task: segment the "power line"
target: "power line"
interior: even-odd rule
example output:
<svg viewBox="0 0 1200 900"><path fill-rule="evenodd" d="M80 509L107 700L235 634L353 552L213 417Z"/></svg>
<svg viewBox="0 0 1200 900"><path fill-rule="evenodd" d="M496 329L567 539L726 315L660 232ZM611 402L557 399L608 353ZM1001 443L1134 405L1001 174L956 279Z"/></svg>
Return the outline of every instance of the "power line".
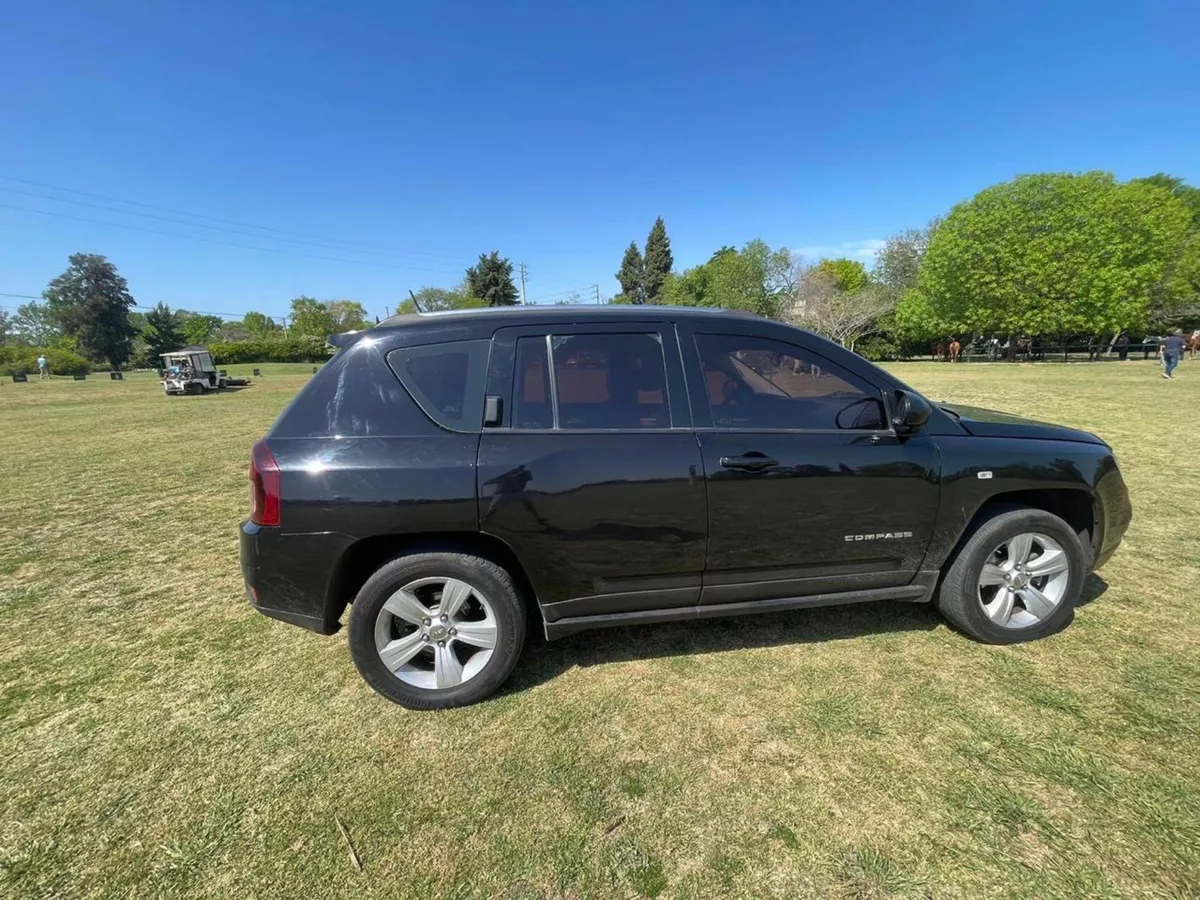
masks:
<svg viewBox="0 0 1200 900"><path fill-rule="evenodd" d="M192 222L183 219L121 209L116 207L76 200L54 197L50 195L0 186L0 191L60 203L67 203L119 214L157 220L193 228L200 228L259 239L264 239L286 243L299 244L337 252L347 252L401 259L408 258L420 262L430 262L410 254L389 253L377 250L361 250L301 239L276 237L214 225ZM446 274L450 274L453 270L446 269Z"/></svg>
<svg viewBox="0 0 1200 900"><path fill-rule="evenodd" d="M136 207L170 213L223 224L312 239L334 244L342 244L351 247L363 247L411 257L424 257L432 261L443 260L456 263L461 262L460 257L422 251L404 251L385 246L358 242L353 242L306 233L247 223L119 198L92 192L58 186L0 174L0 180L8 181L56 191L94 198Z"/></svg>
<svg viewBox="0 0 1200 900"><path fill-rule="evenodd" d="M180 234L126 224L93 219L64 213L0 203L0 207L20 211L119 228L162 236L178 238L243 249L297 257L337 262L352 265L364 265L397 270L422 272L441 275L448 274L450 270L437 270L365 260L357 260L317 255L282 249L248 245L199 236Z"/></svg>
<svg viewBox="0 0 1200 900"><path fill-rule="evenodd" d="M5 297L21 299L39 300L43 298L39 296L17 294L13 293L0 293L0 296Z"/></svg>
<svg viewBox="0 0 1200 900"><path fill-rule="evenodd" d="M559 298L576 294L583 296L585 292L592 292L593 284L580 287L547 294L535 298L531 298L528 302L532 304L544 300Z"/></svg>

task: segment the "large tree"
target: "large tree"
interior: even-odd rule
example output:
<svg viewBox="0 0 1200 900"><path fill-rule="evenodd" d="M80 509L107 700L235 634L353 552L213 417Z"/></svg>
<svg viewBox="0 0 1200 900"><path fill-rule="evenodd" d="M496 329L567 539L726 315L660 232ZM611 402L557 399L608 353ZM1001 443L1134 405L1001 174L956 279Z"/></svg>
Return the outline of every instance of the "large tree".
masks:
<svg viewBox="0 0 1200 900"><path fill-rule="evenodd" d="M140 334L146 345L145 359L153 366L161 365L161 354L179 349L185 342L185 338L179 327L179 316L165 304L161 302L143 316L144 326Z"/></svg>
<svg viewBox="0 0 1200 900"><path fill-rule="evenodd" d="M489 255L481 254L476 265L466 270L466 281L469 294L483 301L489 306L512 306L518 304L518 292L512 278L513 264L506 258L500 258L497 251L492 251Z"/></svg>
<svg viewBox="0 0 1200 900"><path fill-rule="evenodd" d="M642 287L647 304L657 302L663 285L673 268L673 259L670 243L662 217L658 217L651 229L646 241L644 254L642 258Z"/></svg>
<svg viewBox="0 0 1200 900"><path fill-rule="evenodd" d="M303 295L291 301L290 328L293 333L312 336L323 339L335 332L336 322L333 315L327 306L314 298Z"/></svg>
<svg viewBox="0 0 1200 900"><path fill-rule="evenodd" d="M260 312L250 311L245 314L242 319L242 326L252 337L263 338L277 330L277 325L271 318Z"/></svg>
<svg viewBox="0 0 1200 900"><path fill-rule="evenodd" d="M41 347L50 347L61 337L61 332L47 304L34 301L20 306L10 321L9 329L15 342L28 346Z"/></svg>
<svg viewBox="0 0 1200 900"><path fill-rule="evenodd" d="M877 329L879 320L895 307L895 299L891 292L880 285L871 283L850 267L830 266L823 262L803 272L799 280L786 318L823 335L853 350L857 342Z"/></svg>
<svg viewBox="0 0 1200 900"><path fill-rule="evenodd" d="M362 330L369 327L367 320L367 313L362 304L356 301L344 300L333 300L325 304L334 320L334 328L333 333Z"/></svg>
<svg viewBox="0 0 1200 900"><path fill-rule="evenodd" d="M870 280L869 274L865 266L861 261L844 258L823 259L815 266L816 270L824 274L836 289L844 293L855 293L864 289Z"/></svg>
<svg viewBox="0 0 1200 900"><path fill-rule="evenodd" d="M1079 175L1055 174L1025 176L987 189L954 208L935 233L921 267L917 290L904 297L898 319L923 323L933 333L956 334L972 332L1046 334L1086 333L1140 328L1161 309L1179 301L1177 284L1169 279L1183 254L1193 222L1187 205L1163 186L1145 182L1117 183L1110 173L1093 172Z"/></svg>
<svg viewBox="0 0 1200 900"><path fill-rule="evenodd" d="M666 305L682 305L746 310L767 317L778 318L787 307L795 286L796 262L787 248L772 249L762 240L752 240L739 251L726 246L715 252L708 262L667 279L658 301Z"/></svg>
<svg viewBox="0 0 1200 900"><path fill-rule="evenodd" d="M1200 226L1200 188L1189 185L1183 179L1163 173L1153 175L1136 181L1161 187L1169 191L1187 205L1192 214L1193 221Z"/></svg>
<svg viewBox="0 0 1200 900"><path fill-rule="evenodd" d="M64 333L77 337L80 347L86 355L96 361L107 360L113 368L118 368L130 358L135 330L129 318L129 311L135 304L126 281L104 256L93 254L74 254L69 259L69 268L49 284L43 295L51 313Z"/></svg>
<svg viewBox="0 0 1200 900"><path fill-rule="evenodd" d="M189 312L182 309L179 313L179 329L187 343L191 345L205 345L223 325L223 321L220 316L215 315Z"/></svg>
<svg viewBox="0 0 1200 900"><path fill-rule="evenodd" d="M644 262L641 252L638 248L636 242L631 241L630 245L626 248L618 271L615 276L620 284L622 290L616 301L635 304L645 304L646 296L644 281Z"/></svg>

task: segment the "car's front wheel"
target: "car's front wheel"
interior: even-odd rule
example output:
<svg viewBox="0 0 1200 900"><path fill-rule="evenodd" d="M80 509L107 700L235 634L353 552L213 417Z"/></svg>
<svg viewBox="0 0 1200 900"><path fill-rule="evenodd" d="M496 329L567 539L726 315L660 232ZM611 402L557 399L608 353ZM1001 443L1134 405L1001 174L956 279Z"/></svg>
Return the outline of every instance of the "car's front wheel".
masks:
<svg viewBox="0 0 1200 900"><path fill-rule="evenodd" d="M964 632L981 641L996 644L1010 644L1033 640L1063 629L1073 618L1074 608L1087 574L1086 554L1076 532L1059 517L1037 508L997 508L975 526L945 573L936 602L943 615Z"/></svg>
<svg viewBox="0 0 1200 900"><path fill-rule="evenodd" d="M520 654L525 634L525 608L510 576L503 568L485 559L460 553L434 552L402 556L387 563L372 575L354 599L349 622L349 644L355 665L366 682L381 695L405 707L423 710L465 705L489 696L507 679Z"/></svg>

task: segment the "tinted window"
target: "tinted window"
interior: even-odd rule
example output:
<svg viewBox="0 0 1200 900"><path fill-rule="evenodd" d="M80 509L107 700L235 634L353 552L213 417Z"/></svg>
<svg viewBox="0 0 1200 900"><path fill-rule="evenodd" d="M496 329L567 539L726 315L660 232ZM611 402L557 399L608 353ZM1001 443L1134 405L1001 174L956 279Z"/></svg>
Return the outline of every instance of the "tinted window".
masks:
<svg viewBox="0 0 1200 900"><path fill-rule="evenodd" d="M489 340L475 340L443 343L398 349L388 355L389 364L424 412L437 423L447 428L463 431L479 430L482 420L484 382L490 344Z"/></svg>
<svg viewBox="0 0 1200 900"><path fill-rule="evenodd" d="M511 422L513 428L551 428L553 424L549 370L547 362L546 337L540 336L521 338L517 341L513 414Z"/></svg>
<svg viewBox="0 0 1200 900"><path fill-rule="evenodd" d="M657 334L578 334L552 337L554 395L557 399L557 424L560 429L670 428L664 359L661 342Z"/></svg>
<svg viewBox="0 0 1200 900"><path fill-rule="evenodd" d="M742 336L696 335L696 343L701 362L707 398L715 428L825 429L885 427L878 391L824 358L807 355L801 348L779 341Z"/></svg>

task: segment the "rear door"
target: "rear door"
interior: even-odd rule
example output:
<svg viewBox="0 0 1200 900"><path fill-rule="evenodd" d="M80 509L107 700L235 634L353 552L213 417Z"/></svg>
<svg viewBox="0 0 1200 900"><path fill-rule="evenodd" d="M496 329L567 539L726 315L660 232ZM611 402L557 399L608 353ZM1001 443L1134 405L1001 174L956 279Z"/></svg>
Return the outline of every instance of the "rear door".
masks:
<svg viewBox="0 0 1200 900"><path fill-rule="evenodd" d="M499 420L484 427L477 459L481 529L506 541L526 567L547 619L688 606L698 602L707 536L705 483L701 458L691 424L675 330L668 324L651 322L505 328L495 336L487 393L501 403Z"/></svg>
<svg viewBox="0 0 1200 900"><path fill-rule="evenodd" d="M880 386L800 343L804 336L797 331L795 342L757 335L750 325L714 333L689 328L681 337L696 429L703 457L709 497L709 551L701 603L736 602L908 584L918 570L933 529L939 496L937 448L925 434L899 438L888 426Z"/></svg>

